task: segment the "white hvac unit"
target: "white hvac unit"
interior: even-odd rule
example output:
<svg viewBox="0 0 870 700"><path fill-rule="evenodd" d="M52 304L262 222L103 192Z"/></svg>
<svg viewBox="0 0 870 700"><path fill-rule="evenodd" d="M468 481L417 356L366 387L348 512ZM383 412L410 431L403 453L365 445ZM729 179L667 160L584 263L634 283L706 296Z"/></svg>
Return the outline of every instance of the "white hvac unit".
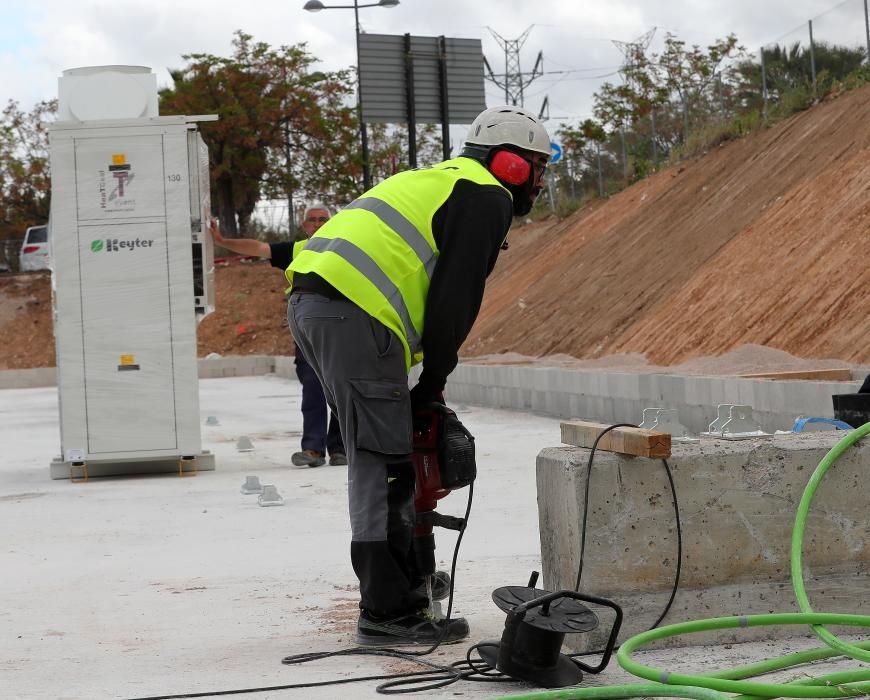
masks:
<svg viewBox="0 0 870 700"><path fill-rule="evenodd" d="M50 131L52 186L50 228L62 454L51 463L51 478L166 471L214 469L213 456L201 448L196 342L196 322L214 309L212 241L206 230L210 211L207 151L195 123L216 117L156 116L156 83L148 68L113 66L66 71L60 81L59 113L67 120L55 122Z"/></svg>

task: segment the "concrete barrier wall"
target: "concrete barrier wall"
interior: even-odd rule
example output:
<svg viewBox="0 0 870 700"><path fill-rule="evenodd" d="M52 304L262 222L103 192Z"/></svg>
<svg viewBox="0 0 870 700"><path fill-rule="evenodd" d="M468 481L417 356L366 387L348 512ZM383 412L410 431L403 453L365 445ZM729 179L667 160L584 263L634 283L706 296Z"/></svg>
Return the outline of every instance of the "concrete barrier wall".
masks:
<svg viewBox="0 0 870 700"><path fill-rule="evenodd" d="M251 355L249 356L233 356L214 358L202 358L198 360L199 379L241 376L258 376L274 372L277 358L273 356L263 355Z"/></svg>
<svg viewBox="0 0 870 700"><path fill-rule="evenodd" d="M833 417L831 395L856 391L868 370L857 369L851 382L779 381L723 377L684 376L516 366L494 366L463 363L451 374L446 395L450 402L528 411L561 418L581 418L606 422L640 422L644 407L676 408L684 425L692 432L700 433L716 418L716 406L721 403L747 404L753 407L756 420L768 431L791 429L797 416ZM292 356L256 355L198 359L200 378L263 375L271 372L289 380L296 377ZM0 389L56 386L56 368L0 371ZM420 370L418 366L411 372L411 382L415 382Z"/></svg>
<svg viewBox="0 0 870 700"><path fill-rule="evenodd" d="M446 396L450 402L529 411L562 418L578 418L610 423L623 422L640 423L644 407L677 408L682 423L695 434L705 430L716 417L718 403L751 405L757 422L767 431L790 430L798 416L834 417L831 395L856 392L861 382L774 381L733 377L684 376L533 367L477 365L466 363L459 365L449 379Z"/></svg>
<svg viewBox="0 0 870 700"><path fill-rule="evenodd" d="M675 445L669 462L674 479L683 533L682 577L674 604L664 623L721 616L797 611L790 579L790 545L797 505L816 465L844 433L832 432L782 435L763 440L733 442L704 439L697 445ZM673 583L677 560L676 522L666 473L661 461L597 451L591 473L586 544L581 591L613 599L625 608L626 622L622 639L649 628L664 608ZM870 439L847 451L825 478L815 497L808 522L803 553L808 595L817 611L870 614L870 525L866 516L870 495L866 485L870 472ZM581 544L581 527L589 450L572 447L545 448L537 458L537 481L544 587L554 590L575 588ZM692 642L732 641L807 634L805 627L754 628L692 636ZM567 638L578 650L595 647L605 641L601 633Z"/></svg>
<svg viewBox="0 0 870 700"><path fill-rule="evenodd" d="M259 355L233 356L214 358L202 358L198 360L199 379L242 376L255 376L277 372L276 367L292 366L293 357ZM56 367L0 371L0 390L7 389L48 387L57 385ZM296 375L286 374L286 371L278 374L289 378Z"/></svg>
<svg viewBox="0 0 870 700"><path fill-rule="evenodd" d="M55 366L40 368L9 370L0 371L0 390L7 389L13 389L47 387L57 386L57 375Z"/></svg>

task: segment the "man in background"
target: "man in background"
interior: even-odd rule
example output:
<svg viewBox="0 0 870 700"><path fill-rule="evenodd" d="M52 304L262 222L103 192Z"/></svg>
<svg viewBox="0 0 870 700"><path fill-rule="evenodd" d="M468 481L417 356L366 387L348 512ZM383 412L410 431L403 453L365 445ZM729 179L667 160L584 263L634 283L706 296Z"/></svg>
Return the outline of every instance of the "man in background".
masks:
<svg viewBox="0 0 870 700"><path fill-rule="evenodd" d="M297 466L319 467L325 464L328 452L330 465L337 466L348 464L337 417L329 412L322 386L314 371L296 344L294 362L297 376L302 386L302 397L303 431L300 451L294 453L291 457L292 463ZM210 230L215 244L242 255L269 258L271 266L284 271L308 241L268 243L254 239L226 238L221 234L217 221L211 220ZM311 236L331 217L326 205L314 204L306 210L301 227L307 238Z"/></svg>

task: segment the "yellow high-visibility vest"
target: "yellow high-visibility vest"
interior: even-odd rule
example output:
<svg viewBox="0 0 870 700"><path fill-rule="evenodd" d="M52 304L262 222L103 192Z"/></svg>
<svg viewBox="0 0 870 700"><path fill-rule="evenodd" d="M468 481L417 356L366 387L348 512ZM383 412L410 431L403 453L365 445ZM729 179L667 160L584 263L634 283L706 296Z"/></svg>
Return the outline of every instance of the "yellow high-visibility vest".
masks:
<svg viewBox="0 0 870 700"><path fill-rule="evenodd" d="M285 274L292 287L293 273L315 273L338 290L344 296L396 333L404 344L407 368L421 361L425 305L430 281L439 253L432 231L432 218L450 196L459 179L500 187L510 194L486 168L476 160L461 157L440 163L432 167L399 173L378 184L326 222L294 257Z"/></svg>

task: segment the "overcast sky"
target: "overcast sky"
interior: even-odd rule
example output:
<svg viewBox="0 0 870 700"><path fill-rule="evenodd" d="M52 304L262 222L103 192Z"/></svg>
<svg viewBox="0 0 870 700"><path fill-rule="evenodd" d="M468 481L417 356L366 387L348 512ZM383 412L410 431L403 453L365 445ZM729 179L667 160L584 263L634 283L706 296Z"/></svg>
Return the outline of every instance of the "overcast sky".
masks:
<svg viewBox="0 0 870 700"><path fill-rule="evenodd" d="M590 116L592 93L603 80L616 81L621 55L611 40L630 41L656 26L659 39L669 30L688 42L704 45L732 31L751 50L766 42L805 39L807 19L815 17L816 38L860 45L864 43L863 0L678 0L402 0L397 8L372 7L359 11L363 32L480 38L488 60L496 72L504 71L504 54L486 27L511 40L533 25L521 55L522 69L530 71L538 51L543 50L545 74L526 90L526 107L536 112L547 95L553 121ZM305 0L252 0L228 2L207 0L0 0L0 102L12 98L29 108L35 101L56 97L57 78L64 69L86 65L131 64L151 66L161 87L171 84L167 68L183 66L182 54L200 52L228 55L233 31L240 29L271 45L306 43L327 70L355 65L353 11L336 9L312 14L301 9ZM488 83L487 100L490 106L503 103L503 91ZM332 4L347 5L353 0L335 0Z"/></svg>

